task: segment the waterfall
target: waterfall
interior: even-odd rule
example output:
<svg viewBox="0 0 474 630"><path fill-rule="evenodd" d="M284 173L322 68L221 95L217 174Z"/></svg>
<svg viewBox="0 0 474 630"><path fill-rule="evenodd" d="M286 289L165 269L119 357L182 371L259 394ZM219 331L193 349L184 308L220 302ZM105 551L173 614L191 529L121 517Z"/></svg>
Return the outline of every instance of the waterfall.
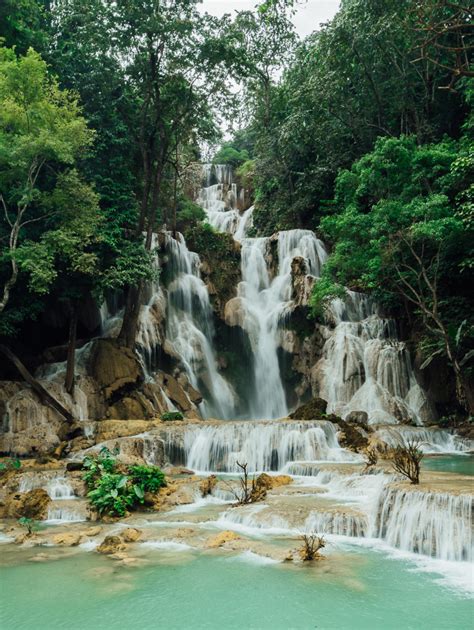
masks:
<svg viewBox="0 0 474 630"><path fill-rule="evenodd" d="M182 235L178 233L176 239L167 233L166 238L166 250L168 257L168 265L171 278L167 288L168 295L166 325L166 338L180 357L192 385L198 389L204 388L208 395L201 408L204 416L213 414L221 418L230 418L235 407L235 394L228 382L218 372L213 340L214 334L212 309L207 288L199 275L200 262L198 254L189 251Z"/></svg>
<svg viewBox="0 0 474 630"><path fill-rule="evenodd" d="M412 427L400 425L398 426L382 427L376 430L375 436L387 444L391 448L406 444L407 441L414 441L419 442L421 450L426 453L436 453L467 452L472 450L472 440L452 434L445 430L427 427Z"/></svg>
<svg viewBox="0 0 474 630"><path fill-rule="evenodd" d="M420 425L431 418L431 412L425 394L416 381L407 348L403 342L398 341L395 323L379 316L376 304L369 297L347 290L347 298L343 301L339 299L332 301L329 317L336 326L326 326L326 340L323 350L323 354L314 371L314 385L322 398L328 401L328 411L345 417L352 411L366 411L371 424L393 424L412 421Z"/></svg>
<svg viewBox="0 0 474 630"><path fill-rule="evenodd" d="M328 421L268 423L246 421L237 423L228 421L224 424L186 427L184 435L171 428L163 437L167 456L172 463L180 463L177 459L191 469L205 471L240 472L237 462L248 463L248 471L279 471L289 462L326 460L337 461L359 461L357 456L341 448L338 444L335 425Z"/></svg>
<svg viewBox="0 0 474 630"><path fill-rule="evenodd" d="M333 509L329 511L321 512L313 511L308 517L305 522L305 531L310 532L324 533L343 536L361 538L366 536L368 526L367 519L365 515L339 509Z"/></svg>
<svg viewBox="0 0 474 630"><path fill-rule="evenodd" d="M473 501L472 495L457 495L442 493L414 491L388 487L380 494L373 526L372 536L385 540L390 546L403 550L451 561L471 561L473 556L472 549L472 523Z"/></svg>

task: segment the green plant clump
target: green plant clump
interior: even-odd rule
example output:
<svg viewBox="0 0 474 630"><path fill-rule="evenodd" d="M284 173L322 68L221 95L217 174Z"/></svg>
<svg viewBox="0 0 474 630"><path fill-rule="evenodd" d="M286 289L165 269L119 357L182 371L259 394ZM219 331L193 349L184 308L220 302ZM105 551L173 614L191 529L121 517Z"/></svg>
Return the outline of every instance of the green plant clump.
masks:
<svg viewBox="0 0 474 630"><path fill-rule="evenodd" d="M161 416L161 420L164 421L180 421L184 419L184 415L179 411L170 411L163 413Z"/></svg>
<svg viewBox="0 0 474 630"><path fill-rule="evenodd" d="M83 464L86 471L83 476L89 490L88 497L91 503L100 515L105 514L122 517L129 511L132 511L144 502L145 492L155 492L166 484L164 473L158 467L141 465L122 467L118 465L112 454L107 448L103 448L97 457L86 457Z"/></svg>

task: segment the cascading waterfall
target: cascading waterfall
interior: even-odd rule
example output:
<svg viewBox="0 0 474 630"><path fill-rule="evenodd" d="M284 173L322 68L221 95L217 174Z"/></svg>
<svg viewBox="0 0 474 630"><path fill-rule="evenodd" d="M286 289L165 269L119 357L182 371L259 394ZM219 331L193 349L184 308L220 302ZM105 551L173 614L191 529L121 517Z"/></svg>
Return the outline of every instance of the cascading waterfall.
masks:
<svg viewBox="0 0 474 630"><path fill-rule="evenodd" d="M329 317L335 324L334 328L326 327L327 340L323 349L323 355L316 367L314 379L320 396L328 401L328 411L345 417L352 411L367 411L370 424L391 424L413 421L420 425L431 418L431 411L424 392L416 381L408 352L404 343L398 340L394 322L380 317L375 303L368 297L348 290L345 302L338 299L331 304Z"/></svg>
<svg viewBox="0 0 474 630"><path fill-rule="evenodd" d="M392 547L450 561L471 561L473 557L472 544L472 530L473 498L469 495L455 495L443 493L414 491L395 488L386 488L380 494L371 535L386 541Z"/></svg>
<svg viewBox="0 0 474 630"><path fill-rule="evenodd" d="M278 350L282 343L281 335L285 314L291 313L291 262L296 257L305 258L307 275L318 278L327 256L323 243L309 230L282 231L278 233L276 253L272 248L275 238L246 238L246 232L251 220L253 208L242 212L239 193L229 166L204 165L204 183L197 200L206 211L209 222L218 230L230 233L242 243L242 279L231 309L228 324L240 326L248 333L254 356L254 394L251 401L251 417L256 418L278 418L288 413L278 359ZM395 323L379 316L376 304L369 297L347 290L347 298L334 300L330 307L330 319L332 323L324 328L326 339L322 357L315 369L313 377L313 391L328 401L328 410L345 417L352 411L366 411L372 424L389 424L412 421L420 425L431 418L431 411L424 393L416 381L405 344L398 341Z"/></svg>
<svg viewBox="0 0 474 630"><path fill-rule="evenodd" d="M168 295L166 326L166 336L181 359L192 385L198 389L204 387L208 394L207 399L201 407L204 416L214 414L222 418L231 417L235 404L235 395L231 387L218 371L213 341L214 334L212 312L208 291L199 274L200 262L198 254L189 251L182 235L178 233L174 239L170 234L166 234L166 248L169 258L168 263L171 279L167 289Z"/></svg>
<svg viewBox="0 0 474 630"><path fill-rule="evenodd" d="M421 450L426 453L470 452L473 445L472 440L468 439L452 434L445 430L427 427L412 427L400 425L398 426L382 427L376 430L374 435L392 448L402 445L410 441L414 441L419 443Z"/></svg>
<svg viewBox="0 0 474 630"><path fill-rule="evenodd" d="M308 461L321 460L344 461L358 461L359 457L343 449L338 444L335 425L327 421L271 423L257 423L248 421L238 423L228 422L224 424L201 426L188 426L183 434L170 429L168 435L164 435L165 443L165 450L170 461L177 463L174 458L182 457L186 466L194 470L205 471L240 472L236 461L248 463L248 471L279 471L288 463L297 460Z"/></svg>

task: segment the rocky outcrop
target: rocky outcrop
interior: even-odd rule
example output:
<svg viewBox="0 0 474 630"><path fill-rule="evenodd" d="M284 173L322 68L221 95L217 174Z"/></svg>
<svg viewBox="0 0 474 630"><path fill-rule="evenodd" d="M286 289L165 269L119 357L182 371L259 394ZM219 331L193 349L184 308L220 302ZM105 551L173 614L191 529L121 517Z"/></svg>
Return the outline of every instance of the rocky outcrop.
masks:
<svg viewBox="0 0 474 630"><path fill-rule="evenodd" d="M309 272L306 261L303 257L298 256L292 259L291 268L292 294L292 299L296 306L307 306L309 302L316 279L316 278L308 274Z"/></svg>
<svg viewBox="0 0 474 630"><path fill-rule="evenodd" d="M313 398L312 400L305 404L297 408L294 412L290 414L289 418L296 420L316 420L324 418L326 417L327 402L320 398Z"/></svg>
<svg viewBox="0 0 474 630"><path fill-rule="evenodd" d="M106 536L102 543L97 547L97 551L102 554L107 555L112 555L117 553L126 549L126 545L121 537L116 535L110 535Z"/></svg>
<svg viewBox="0 0 474 630"><path fill-rule="evenodd" d="M214 536L209 539L206 546L211 549L215 549L227 544L235 541L240 540L240 536L238 536L235 532L228 530L229 531L224 531Z"/></svg>
<svg viewBox="0 0 474 630"><path fill-rule="evenodd" d="M35 520L46 520L48 509L51 500L45 489L37 488L28 492L22 493L17 493L9 496L6 501L3 510L4 516L11 518L19 518L23 517Z"/></svg>
<svg viewBox="0 0 474 630"><path fill-rule="evenodd" d="M131 350L120 345L115 339L96 339L92 343L87 362L87 372L96 382L103 393L106 400L117 399L121 392L132 389L143 381L143 369L136 354Z"/></svg>

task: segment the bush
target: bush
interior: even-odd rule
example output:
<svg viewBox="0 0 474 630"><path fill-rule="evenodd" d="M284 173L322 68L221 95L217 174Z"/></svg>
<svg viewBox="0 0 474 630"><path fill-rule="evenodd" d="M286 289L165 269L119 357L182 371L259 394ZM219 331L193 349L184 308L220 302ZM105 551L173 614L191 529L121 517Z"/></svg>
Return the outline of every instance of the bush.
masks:
<svg viewBox="0 0 474 630"><path fill-rule="evenodd" d="M176 226L178 231L182 232L190 226L193 226L206 219L206 213L202 207L188 199L183 199L178 206L176 217Z"/></svg>
<svg viewBox="0 0 474 630"><path fill-rule="evenodd" d="M397 446L392 452L392 465L395 470L409 479L411 483L416 485L419 484L420 467L420 463L424 455L420 448L420 443L416 441L406 441L408 442L404 445Z"/></svg>
<svg viewBox="0 0 474 630"><path fill-rule="evenodd" d="M301 557L303 561L312 561L316 559L321 557L319 550L325 547L326 543L325 538L314 533L304 533L301 537L303 543L302 548L300 552Z"/></svg>
<svg viewBox="0 0 474 630"><path fill-rule="evenodd" d="M19 470L21 467L21 463L19 459L17 459L9 458L0 463L0 475L12 470Z"/></svg>
<svg viewBox="0 0 474 630"><path fill-rule="evenodd" d="M158 467L141 465L125 467L119 467L109 450L104 448L97 457L86 457L83 464L86 471L82 477L89 488L88 497L91 503L101 516L105 513L114 516L124 517L127 512L137 508L140 504L144 503L145 492L155 492L161 487L166 485L164 473Z"/></svg>
<svg viewBox="0 0 474 630"><path fill-rule="evenodd" d="M128 470L133 484L143 489L144 492L156 492L161 487L166 485L164 473L158 467L135 465L137 466L131 466Z"/></svg>
<svg viewBox="0 0 474 630"><path fill-rule="evenodd" d="M170 412L166 412L161 415L161 420L164 421L179 421L184 419L184 416L182 412L178 411L168 411Z"/></svg>
<svg viewBox="0 0 474 630"><path fill-rule="evenodd" d="M215 155L213 161L214 164L223 164L231 166L234 168L240 165L249 160L249 156L248 151L244 149L240 150L235 148L229 143L224 143L222 147L218 151Z"/></svg>
<svg viewBox="0 0 474 630"><path fill-rule="evenodd" d="M96 481L94 489L89 492L87 496L100 515L104 513L119 516L124 516L128 510L133 508L136 499L134 491L130 487L127 475L105 473Z"/></svg>

